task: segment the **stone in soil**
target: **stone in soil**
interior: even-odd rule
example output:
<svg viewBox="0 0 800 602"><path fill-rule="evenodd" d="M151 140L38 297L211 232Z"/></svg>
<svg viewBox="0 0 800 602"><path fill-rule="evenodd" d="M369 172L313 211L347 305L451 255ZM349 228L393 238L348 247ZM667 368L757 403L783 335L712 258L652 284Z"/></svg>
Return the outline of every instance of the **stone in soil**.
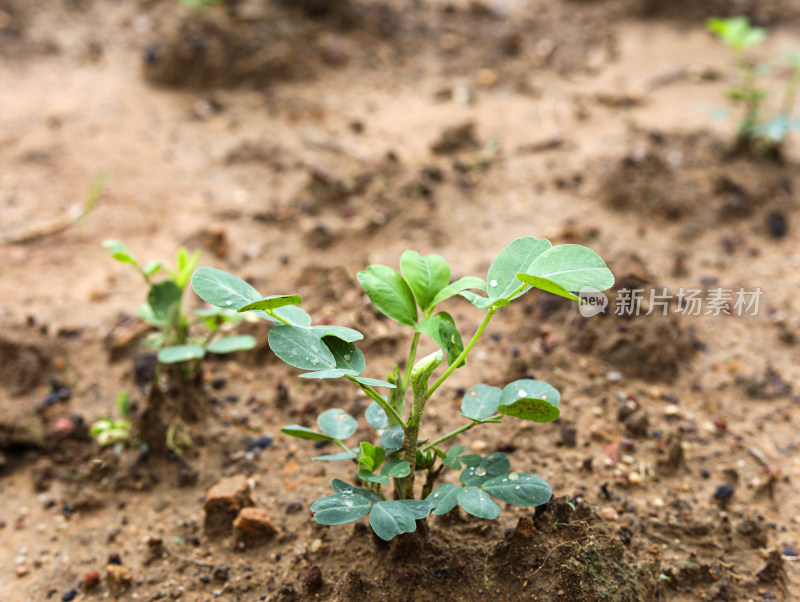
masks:
<svg viewBox="0 0 800 602"><path fill-rule="evenodd" d="M204 528L207 535L224 535L230 533L233 523L241 509L253 505L253 501L250 495L250 488L246 477L242 475L222 479L208 491L203 507L205 514Z"/></svg>
<svg viewBox="0 0 800 602"><path fill-rule="evenodd" d="M277 528L273 524L266 509L251 507L247 507L242 509L233 524L234 528L241 533L246 536L253 539L263 539L271 537L277 532Z"/></svg>
<svg viewBox="0 0 800 602"><path fill-rule="evenodd" d="M133 576L130 570L120 565L114 564L110 564L106 566L107 576L107 584L110 591L114 596L119 596L125 593L130 587L133 581Z"/></svg>

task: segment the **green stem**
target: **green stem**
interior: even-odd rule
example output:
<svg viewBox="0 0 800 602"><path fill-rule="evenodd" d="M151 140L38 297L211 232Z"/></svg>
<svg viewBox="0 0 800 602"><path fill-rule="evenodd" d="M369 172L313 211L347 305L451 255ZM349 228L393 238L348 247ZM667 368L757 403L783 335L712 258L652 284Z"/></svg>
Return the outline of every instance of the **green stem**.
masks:
<svg viewBox="0 0 800 602"><path fill-rule="evenodd" d="M346 446L341 440L335 439L334 442L345 451L351 453L353 453L351 449Z"/></svg>
<svg viewBox="0 0 800 602"><path fill-rule="evenodd" d="M782 114L786 116L787 119L791 117L793 110L798 89L800 85L800 68L794 68L786 86L782 106Z"/></svg>
<svg viewBox="0 0 800 602"><path fill-rule="evenodd" d="M411 371L413 366L420 337L420 333L416 331L413 337L407 362L401 386L401 392L402 390L401 398L404 398L409 384Z"/></svg>
<svg viewBox="0 0 800 602"><path fill-rule="evenodd" d="M429 389L425 395L428 400L435 391L464 360L477 342L494 314L500 308L495 306L490 308L477 330L470 341L459 356L453 361L452 361L447 369Z"/></svg>
<svg viewBox="0 0 800 602"><path fill-rule="evenodd" d="M354 377L348 375L346 378L354 383L372 399L390 416L405 430L407 428L407 424L392 406L379 394L370 386L357 382Z"/></svg>
<svg viewBox="0 0 800 602"><path fill-rule="evenodd" d="M293 326L296 324L293 324L274 313L274 310L270 309L266 309L268 310L265 310L267 314L281 322L285 325L288 325Z"/></svg>
<svg viewBox="0 0 800 602"><path fill-rule="evenodd" d="M501 414L496 414L481 421L474 421L455 430L426 445L422 448L422 452L426 452L445 441L471 429L479 425L497 418L501 418Z"/></svg>

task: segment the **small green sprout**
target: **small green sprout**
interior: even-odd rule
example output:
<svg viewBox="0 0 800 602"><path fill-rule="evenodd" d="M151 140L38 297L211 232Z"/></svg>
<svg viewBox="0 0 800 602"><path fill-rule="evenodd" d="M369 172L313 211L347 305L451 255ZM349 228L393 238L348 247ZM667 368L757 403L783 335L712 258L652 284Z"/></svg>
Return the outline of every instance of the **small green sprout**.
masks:
<svg viewBox="0 0 800 602"><path fill-rule="evenodd" d="M214 307L195 310L195 317L191 320L182 309L183 293L199 260L200 252L196 251L190 255L183 246L177 251L175 268L164 267L164 263L152 261L142 265L132 253L119 241L107 240L103 244L110 252L111 256L119 262L132 265L143 278L149 287L147 303L140 306L137 313L141 320L158 330L146 336L143 343L158 352L158 361L162 364L173 364L192 361L195 369L207 353L223 354L252 349L256 344L255 338L249 335L231 335L216 339L226 324L236 324L244 317L231 309ZM170 278L156 282L152 279L163 269L168 273ZM198 336L192 336L193 327L204 326L204 333Z"/></svg>
<svg viewBox="0 0 800 602"><path fill-rule="evenodd" d="M733 49L736 54L736 61L739 72L739 81L727 91L727 95L730 100L744 107L743 115L737 126L737 139L740 144L755 145L756 149L761 150L778 147L793 130L800 130L800 120L794 116L797 93L800 82L800 52L787 52L786 57L790 70L780 107L771 113L766 106L768 98L767 91L758 85L758 78L763 70L758 67L754 67L748 59L746 50L764 41L767 37L766 31L762 28L752 26L747 17L739 16L725 19L713 18L708 20L707 29L723 43Z"/></svg>
<svg viewBox="0 0 800 602"><path fill-rule="evenodd" d="M113 445L123 446L128 444L130 440L132 424L131 421L131 408L129 395L127 391L123 391L118 395L117 404L118 413L121 417L118 421L110 418L104 418L94 423L90 428L89 433L97 442L102 447Z"/></svg>
<svg viewBox="0 0 800 602"><path fill-rule="evenodd" d="M299 295L263 296L247 282L220 270L201 266L192 277L192 287L202 299L217 307L253 312L272 323L268 338L270 348L280 360L302 371L301 379L345 379L373 401L365 411L365 420L377 432L362 436L357 444L346 443L359 429L359 421L341 408L328 409L317 416L317 429L297 424L280 429L285 435L337 445L342 451L312 458L316 461L344 461L354 464L361 487L335 478L331 483L333 492L310 505L316 521L326 525L341 525L367 517L374 532L385 541L417 529L417 521L461 507L467 514L493 520L502 513L497 501L521 507L540 506L551 499L551 485L532 473L512 471L510 457L498 451L484 456L468 452L465 444L445 448L443 444L475 428L502 422L506 417L545 424L559 418L560 393L548 383L531 379L515 380L502 388L478 383L464 394L459 413L466 422L449 433L422 433L424 411L436 392L455 370L465 368L469 355L496 314L534 288L580 302L576 293L587 287L603 292L614 284L614 277L596 252L578 245L552 245L548 240L525 237L513 241L499 253L490 266L486 279L469 276L450 282L451 270L444 257L407 251L400 258L400 272L386 265L371 265L357 275L359 283L377 310L410 330L409 351L402 370L399 362L385 380L364 376L367 362L355 343L364 338L361 332L343 326L313 325L311 317L299 307ZM466 344L452 316L438 305L459 295L485 314L482 321ZM457 483L437 483L445 470L461 471ZM418 360L421 344L439 348ZM416 476L425 477L420 488Z"/></svg>
<svg viewBox="0 0 800 602"><path fill-rule="evenodd" d="M221 4L223 0L176 0L181 4L186 7L198 13L201 13L205 11L209 8L214 5Z"/></svg>

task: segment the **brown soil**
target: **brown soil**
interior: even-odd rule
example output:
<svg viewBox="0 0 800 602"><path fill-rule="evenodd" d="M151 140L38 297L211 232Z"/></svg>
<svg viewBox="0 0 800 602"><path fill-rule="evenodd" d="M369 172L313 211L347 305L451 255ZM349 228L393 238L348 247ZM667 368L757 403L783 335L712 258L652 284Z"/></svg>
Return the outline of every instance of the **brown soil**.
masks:
<svg viewBox="0 0 800 602"><path fill-rule="evenodd" d="M800 2L537 1L528 3L238 0L196 14L173 1L0 0L0 296L0 600L84 599L287 600L788 600L800 598L799 365L797 189L800 145L789 138L779 158L734 152L731 125L711 123L712 108L722 105L731 56L703 31L703 18L745 11L775 34L755 55L771 57L797 41ZM435 437L461 425L457 410L463 389L479 382L498 386L532 374L562 390L560 422L491 425L457 441L477 452L509 452L514 468L539 474L553 486L555 498L535 511L507 508L496 522L454 513L428 521L428 530L385 544L363 522L334 528L315 524L307 506L328 491L331 478L355 479L350 465L308 463L319 446L278 434L285 423L313 424L317 412L336 406L360 416L369 404L344 383L304 381L269 352L263 323L242 326L260 341L255 351L207 361L199 381L148 391L153 366L140 342L147 330L133 315L147 293L133 269L113 262L99 243L108 237L122 240L141 260L171 259L180 244L203 250L202 263L235 272L266 293L298 292L315 321L359 328L370 376L381 377L403 356L408 336L367 304L354 275L370 263L396 264L405 248L447 256L456 277L484 273L499 248L523 235L588 245L606 259L617 277L607 314L585 319L567 301L532 293L496 317L477 350L429 406L422 436ZM673 300L665 314L645 297L642 317L614 313L624 289L763 290L758 316L682 315ZM246 479L246 501L260 509L238 535L205 520L204 499L211 486L234 474ZM129 390L149 449L100 449L87 433L93 421L116 413L117 394ZM80 223L72 222L94 180L107 169L112 175L96 206ZM447 305L464 334L478 326L479 314L460 298ZM166 431L186 449L177 457L164 445Z"/></svg>

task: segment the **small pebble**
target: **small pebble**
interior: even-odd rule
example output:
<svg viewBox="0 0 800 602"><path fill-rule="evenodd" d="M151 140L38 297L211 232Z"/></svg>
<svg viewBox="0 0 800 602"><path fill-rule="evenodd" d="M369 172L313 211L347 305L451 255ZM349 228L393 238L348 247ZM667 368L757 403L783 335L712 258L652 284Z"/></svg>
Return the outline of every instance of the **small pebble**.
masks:
<svg viewBox="0 0 800 602"><path fill-rule="evenodd" d="M69 602L73 600L74 600L77 595L77 589L73 588L64 593L61 598L62 602Z"/></svg>
<svg viewBox="0 0 800 602"><path fill-rule="evenodd" d="M487 449L488 445L485 441L481 440L474 440L472 443L472 447L475 452L480 453L484 452Z"/></svg>
<svg viewBox="0 0 800 602"><path fill-rule="evenodd" d="M615 371L607 373L607 377L608 381L613 382L618 382L622 380L623 376L620 372Z"/></svg>
<svg viewBox="0 0 800 602"><path fill-rule="evenodd" d="M99 584L101 578L100 573L96 570L89 570L85 575L83 579L83 586L84 590L89 590L93 588Z"/></svg>
<svg viewBox="0 0 800 602"><path fill-rule="evenodd" d="M606 507L601 510L600 514L603 519L610 521L617 521L619 517L618 512L612 507Z"/></svg>
<svg viewBox="0 0 800 602"><path fill-rule="evenodd" d="M633 471L635 472L631 472L628 476L628 479L629 483L633 485L637 485L641 484L642 480L642 479L641 475L637 472Z"/></svg>
<svg viewBox="0 0 800 602"><path fill-rule="evenodd" d="M321 539L316 539L311 543L310 547L310 551L313 553L317 552L321 550L323 546L323 543Z"/></svg>
<svg viewBox="0 0 800 602"><path fill-rule="evenodd" d="M732 497L734 493L734 489L733 485L726 483L717 487L714 493L714 498L720 501L727 501Z"/></svg>

